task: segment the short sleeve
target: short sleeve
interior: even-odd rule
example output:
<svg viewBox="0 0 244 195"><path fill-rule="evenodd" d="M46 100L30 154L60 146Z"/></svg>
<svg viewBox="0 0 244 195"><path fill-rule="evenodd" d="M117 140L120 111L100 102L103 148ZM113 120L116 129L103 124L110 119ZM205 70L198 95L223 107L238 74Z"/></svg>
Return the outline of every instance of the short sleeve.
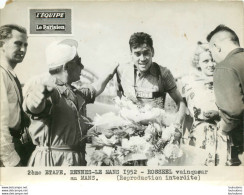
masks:
<svg viewBox="0 0 244 195"><path fill-rule="evenodd" d="M162 81L164 84L164 88L165 92L170 92L176 88L176 83L174 78L171 72L166 68L160 67L160 69L163 81L162 79Z"/></svg>

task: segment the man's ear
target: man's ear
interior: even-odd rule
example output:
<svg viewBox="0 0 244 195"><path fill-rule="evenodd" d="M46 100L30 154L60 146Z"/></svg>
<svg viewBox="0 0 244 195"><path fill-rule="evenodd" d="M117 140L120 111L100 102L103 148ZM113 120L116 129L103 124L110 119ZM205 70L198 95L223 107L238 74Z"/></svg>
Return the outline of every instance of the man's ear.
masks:
<svg viewBox="0 0 244 195"><path fill-rule="evenodd" d="M67 76L69 75L69 70L67 69L63 69L62 74L62 75L66 77Z"/></svg>
<svg viewBox="0 0 244 195"><path fill-rule="evenodd" d="M154 57L154 48L150 48L152 49L152 57Z"/></svg>
<svg viewBox="0 0 244 195"><path fill-rule="evenodd" d="M221 51L221 47L217 46L216 47L218 52L220 53Z"/></svg>
<svg viewBox="0 0 244 195"><path fill-rule="evenodd" d="M221 45L219 43L215 43L214 45L219 53L220 51L221 53Z"/></svg>
<svg viewBox="0 0 244 195"><path fill-rule="evenodd" d="M131 50L130 55L131 61L133 58L133 52Z"/></svg>

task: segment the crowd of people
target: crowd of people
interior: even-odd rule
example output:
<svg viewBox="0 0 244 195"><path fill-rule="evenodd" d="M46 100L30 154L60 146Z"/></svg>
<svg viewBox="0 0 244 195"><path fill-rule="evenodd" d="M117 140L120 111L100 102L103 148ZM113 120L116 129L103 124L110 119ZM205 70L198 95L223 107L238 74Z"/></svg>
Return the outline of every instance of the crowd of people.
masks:
<svg viewBox="0 0 244 195"><path fill-rule="evenodd" d="M91 128L90 120L87 116L86 105L94 102L96 97L102 93L111 79L116 75L118 88L118 95L122 98L126 97L139 106L149 105L156 108L164 109L165 97L167 93L177 105L177 116L174 122L174 127L181 130L182 143L202 149L206 155L204 164L209 166L224 165L232 166L244 164L240 156L243 152L244 118L244 49L240 47L239 38L233 30L223 25L217 26L207 37L207 43L199 42L193 59L194 72L182 78L183 88L179 89L170 70L153 61L154 53L153 41L150 35L141 31L131 35L129 42L131 57L130 63L125 64L118 64L112 68L110 72L93 84L87 84L80 87L74 87L73 83L80 80L81 72L84 67L77 51L78 42L72 39L66 39L54 42L46 48L46 58L49 71L49 76L44 79L34 80L25 85L25 92L23 96L22 88L14 69L24 59L28 45L28 40L26 28L13 24L0 26L1 78L1 132L0 137L1 145L0 162L2 167L27 166L86 166L86 135L89 128ZM186 119L185 114L190 115L193 119L190 129L186 131L182 130Z"/></svg>

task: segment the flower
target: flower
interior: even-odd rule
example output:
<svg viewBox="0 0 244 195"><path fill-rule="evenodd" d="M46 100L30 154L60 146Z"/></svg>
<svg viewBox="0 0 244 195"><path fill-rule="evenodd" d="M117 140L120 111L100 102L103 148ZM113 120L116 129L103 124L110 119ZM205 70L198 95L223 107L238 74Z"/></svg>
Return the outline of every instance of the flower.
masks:
<svg viewBox="0 0 244 195"><path fill-rule="evenodd" d="M131 123L127 120L124 120L122 117L118 116L114 113L112 112L108 112L110 113L106 113L100 116L101 115L96 115L95 119L94 117L94 123L93 121L94 126L100 127L102 129L110 129L116 127L126 125Z"/></svg>
<svg viewBox="0 0 244 195"><path fill-rule="evenodd" d="M167 165L168 163L168 161L163 154L157 154L156 156L148 160L147 165L150 166L160 166Z"/></svg>
<svg viewBox="0 0 244 195"><path fill-rule="evenodd" d="M95 150L92 154L90 158L90 166L94 165L97 166L115 166L122 165L122 161L118 158L119 155L115 149L108 147L104 147L103 149L99 150Z"/></svg>
<svg viewBox="0 0 244 195"><path fill-rule="evenodd" d="M102 135L92 137L92 146L97 147L109 146L113 146L119 142L118 138L116 137L118 136L111 136L113 137L109 139L108 140L104 134L100 134Z"/></svg>
<svg viewBox="0 0 244 195"><path fill-rule="evenodd" d="M173 135L174 137L175 129L173 125L172 125L168 127L164 129L163 128L161 139L165 142L170 141L172 137Z"/></svg>
<svg viewBox="0 0 244 195"><path fill-rule="evenodd" d="M94 127L88 131L88 135L92 137L92 146L100 150L96 150L91 156L91 164L96 165L121 165L125 163L132 162L133 165L137 160L148 161L146 165L154 165L158 166L170 164L173 160L182 156L182 152L179 146L178 142L181 137L181 134L173 124L175 120L176 114L170 114L159 108L154 108L150 106L146 105L142 107L138 106L130 100L126 98L121 98L116 97L115 100L116 105L121 108L119 114L112 113L112 112L101 115L102 116L97 115L94 120Z"/></svg>
<svg viewBox="0 0 244 195"><path fill-rule="evenodd" d="M164 154L166 158L173 159L180 158L183 154L182 150L179 147L179 145L169 143L169 144L166 145L163 151L163 155Z"/></svg>

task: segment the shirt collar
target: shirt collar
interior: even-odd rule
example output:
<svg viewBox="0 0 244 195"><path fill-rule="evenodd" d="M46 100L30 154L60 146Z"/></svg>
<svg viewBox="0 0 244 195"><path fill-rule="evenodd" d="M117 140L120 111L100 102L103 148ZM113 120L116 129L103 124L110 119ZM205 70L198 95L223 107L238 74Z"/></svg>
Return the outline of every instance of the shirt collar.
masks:
<svg viewBox="0 0 244 195"><path fill-rule="evenodd" d="M158 71L157 73L158 69L156 67L156 63L153 62L150 68L149 69L150 74L154 76L157 76L158 75Z"/></svg>
<svg viewBox="0 0 244 195"><path fill-rule="evenodd" d="M226 56L225 60L226 59L235 54L242 52L244 52L244 48L237 48L233 50Z"/></svg>
<svg viewBox="0 0 244 195"><path fill-rule="evenodd" d="M17 77L16 73L15 73L13 68L11 66L4 63L3 62L2 67L5 67L3 68L7 70L13 75L11 76Z"/></svg>
<svg viewBox="0 0 244 195"><path fill-rule="evenodd" d="M62 95L63 94L64 94L67 89L67 85L60 80L56 78L55 83L57 86L57 87Z"/></svg>
<svg viewBox="0 0 244 195"><path fill-rule="evenodd" d="M17 77L17 76L13 69L12 68L7 70L15 77Z"/></svg>
<svg viewBox="0 0 244 195"><path fill-rule="evenodd" d="M55 84L59 86L62 86L66 84L60 80L56 78L55 80Z"/></svg>
<svg viewBox="0 0 244 195"><path fill-rule="evenodd" d="M150 67L146 72L142 73L139 71L138 70L136 66L134 65L135 70L137 71L137 75L140 76L144 76L148 74L150 74L154 76L157 76L157 72L156 63L153 62L151 66Z"/></svg>

